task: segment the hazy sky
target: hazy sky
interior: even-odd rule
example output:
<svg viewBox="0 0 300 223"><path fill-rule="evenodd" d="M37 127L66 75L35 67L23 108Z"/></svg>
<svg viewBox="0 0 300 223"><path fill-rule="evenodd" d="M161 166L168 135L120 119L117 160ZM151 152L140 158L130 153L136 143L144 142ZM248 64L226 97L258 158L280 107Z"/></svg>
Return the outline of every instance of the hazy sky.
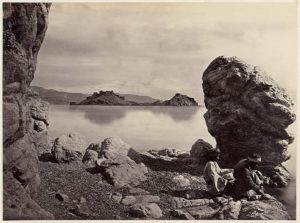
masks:
<svg viewBox="0 0 300 223"><path fill-rule="evenodd" d="M91 3L87 4L69 3L54 3L51 8L49 19L49 27L43 44L39 54L37 70L32 84L64 91L90 93L101 90L113 90L120 93L131 93L150 96L163 99L169 98L177 92L183 93L201 100L202 96L202 73L211 61L219 55L236 56L251 64L260 66L266 71L283 87L287 88L292 93L296 92L296 3L156 3Z"/></svg>

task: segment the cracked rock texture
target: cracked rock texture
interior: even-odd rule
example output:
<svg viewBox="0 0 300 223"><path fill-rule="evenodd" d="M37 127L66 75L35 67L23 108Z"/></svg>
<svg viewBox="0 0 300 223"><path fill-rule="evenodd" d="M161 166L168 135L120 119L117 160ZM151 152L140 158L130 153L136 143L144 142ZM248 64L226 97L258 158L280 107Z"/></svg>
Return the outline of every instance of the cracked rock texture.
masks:
<svg viewBox="0 0 300 223"><path fill-rule="evenodd" d="M39 207L32 199L37 192L40 182L38 166L38 156L42 150L48 149L48 104L44 102L39 98L38 94L30 90L29 86L34 76L37 60L37 55L42 43L47 29L49 8L51 4L47 3L4 3L3 6L3 148L4 190L4 219L52 219L53 216Z"/></svg>
<svg viewBox="0 0 300 223"><path fill-rule="evenodd" d="M288 145L292 143L295 138L285 129L295 121L295 115L292 110L293 102L284 90L270 77L258 67L247 64L235 57L219 57L212 61L203 74L203 87L205 98L205 104L207 111L204 116L210 134L214 136L221 151L221 161L227 165L233 165L239 160L254 152L260 153L264 165L277 166L290 158L288 151Z"/></svg>

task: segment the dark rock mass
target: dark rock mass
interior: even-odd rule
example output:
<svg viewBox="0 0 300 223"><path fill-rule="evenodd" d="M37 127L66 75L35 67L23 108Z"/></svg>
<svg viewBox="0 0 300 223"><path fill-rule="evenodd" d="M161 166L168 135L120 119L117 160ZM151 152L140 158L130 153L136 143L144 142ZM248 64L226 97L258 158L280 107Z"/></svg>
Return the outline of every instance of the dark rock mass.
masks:
<svg viewBox="0 0 300 223"><path fill-rule="evenodd" d="M125 97L119 95L114 93L113 91L99 91L99 94L98 92L94 92L93 95L89 96L84 100L78 103L78 105L132 105L136 104L136 103L125 100Z"/></svg>
<svg viewBox="0 0 300 223"><path fill-rule="evenodd" d="M263 164L277 166L290 158L288 151L288 145L292 143L295 138L285 129L295 121L295 115L292 110L293 103L283 88L279 87L266 73L257 67L249 65L235 57L228 58L224 57L217 57L206 69L203 74L203 87L205 98L205 104L207 111L204 116L210 134L214 136L221 151L221 161L227 165L233 165L239 160L254 152L258 153L262 156Z"/></svg>
<svg viewBox="0 0 300 223"><path fill-rule="evenodd" d="M48 146L48 104L42 101L37 94L30 90L29 86L33 78L36 67L37 55L42 43L47 29L49 8L51 4L47 3L4 3L3 6L3 163L4 177L3 194L4 192L3 207L4 219L52 219L53 215L45 211L38 206L32 198L37 192L40 182L38 166L38 155L42 150L46 150Z"/></svg>
<svg viewBox="0 0 300 223"><path fill-rule="evenodd" d="M161 105L174 106L198 106L198 104L194 98L190 97L186 96L188 95L183 95L179 93L177 93L169 100L168 100L161 102Z"/></svg>
<svg viewBox="0 0 300 223"><path fill-rule="evenodd" d="M99 91L99 93L94 91L93 95L89 96L85 99L81 101L78 103L74 102L70 102L70 105L116 105L137 106L198 106L198 104L195 100L195 99L182 94L176 93L174 97L173 97L169 100L164 101L158 100L154 100L153 98L152 102L140 102L141 99L136 100L136 98L132 97L133 96L127 98L130 98L134 100L128 100L126 99L126 95L124 96L117 94L112 91Z"/></svg>

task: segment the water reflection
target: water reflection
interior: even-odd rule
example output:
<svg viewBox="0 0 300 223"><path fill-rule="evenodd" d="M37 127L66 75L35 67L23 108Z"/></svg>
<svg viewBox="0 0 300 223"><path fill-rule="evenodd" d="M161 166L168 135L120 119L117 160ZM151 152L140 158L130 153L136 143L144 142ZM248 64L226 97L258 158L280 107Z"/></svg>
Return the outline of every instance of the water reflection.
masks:
<svg viewBox="0 0 300 223"><path fill-rule="evenodd" d="M97 106L90 105L86 106L69 106L69 111L79 111L84 112L84 116L92 122L100 124L109 124L125 117L128 113L135 112L150 112L155 115L162 115L167 116L171 118L175 121L186 121L192 119L194 115L199 111L199 107L181 107L159 106Z"/></svg>

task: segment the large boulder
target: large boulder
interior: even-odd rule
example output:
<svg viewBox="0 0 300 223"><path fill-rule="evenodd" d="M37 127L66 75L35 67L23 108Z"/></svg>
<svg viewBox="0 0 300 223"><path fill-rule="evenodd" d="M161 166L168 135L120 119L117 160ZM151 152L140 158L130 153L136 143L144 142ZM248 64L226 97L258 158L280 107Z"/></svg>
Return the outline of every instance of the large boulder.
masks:
<svg viewBox="0 0 300 223"><path fill-rule="evenodd" d="M37 56L47 30L49 9L51 4L47 3L4 3L3 6L3 161L4 176L3 187L4 191L3 208L4 219L52 219L48 212L43 211L30 197L37 191L40 181L38 167L38 151L47 144L47 113L48 107L40 105L42 103L37 94L30 92L29 87L34 75L37 60ZM41 108L41 111L32 112L36 108ZM44 113L43 117L37 115Z"/></svg>
<svg viewBox="0 0 300 223"><path fill-rule="evenodd" d="M85 151L88 146L86 142L84 137L78 133L72 133L67 136L65 135L58 137L54 140L53 146L51 151L54 159L57 162L68 162L81 160L83 155L84 155Z"/></svg>
<svg viewBox="0 0 300 223"><path fill-rule="evenodd" d="M191 158L193 158L196 162L197 164L201 165L205 165L207 161L207 154L212 151L215 150L212 145L202 139L198 139L192 146L190 153Z"/></svg>
<svg viewBox="0 0 300 223"><path fill-rule="evenodd" d="M208 129L211 135L214 136L221 151L221 161L227 165L233 165L242 158L254 152L259 153L262 157L263 163L276 166L289 159L288 145L292 143L294 138L286 129L291 124L295 121L295 115L292 110L293 103L283 88L279 87L274 80L258 67L249 65L235 57L228 58L224 57L217 57L206 69L203 74L203 87L207 111L204 115Z"/></svg>
<svg viewBox="0 0 300 223"><path fill-rule="evenodd" d="M102 161L100 162L96 162L97 166L96 167L103 175L107 181L113 185L118 188L121 187L128 185L137 185L141 182L146 180L148 178L144 175L149 172L148 171L147 167L143 164L142 163L138 164L127 156L122 156L118 156L113 158L100 160Z"/></svg>
<svg viewBox="0 0 300 223"><path fill-rule="evenodd" d="M101 144L101 149L99 152L99 156L103 156L106 158L112 158L119 155L126 156L127 156L128 152L131 147L120 138L118 137L111 137L104 139L104 140Z"/></svg>

